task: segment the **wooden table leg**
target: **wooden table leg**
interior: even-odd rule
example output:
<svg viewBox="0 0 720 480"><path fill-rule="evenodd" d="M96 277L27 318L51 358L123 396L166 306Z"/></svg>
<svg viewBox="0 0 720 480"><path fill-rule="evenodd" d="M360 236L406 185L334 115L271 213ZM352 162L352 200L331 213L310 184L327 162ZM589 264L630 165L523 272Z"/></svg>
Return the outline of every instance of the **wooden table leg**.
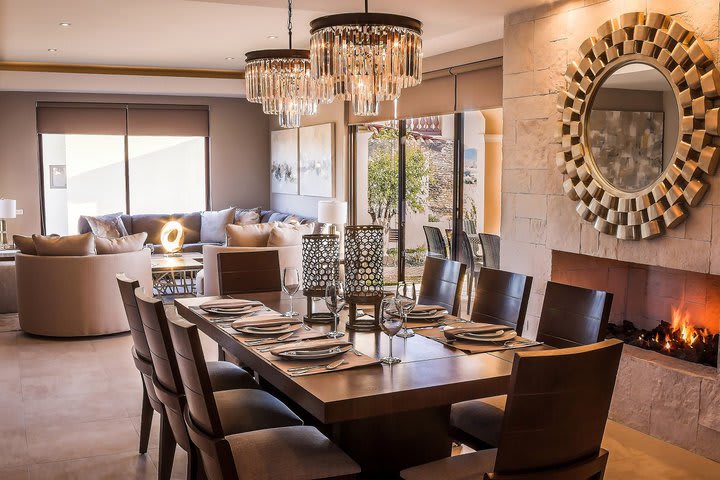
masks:
<svg viewBox="0 0 720 480"><path fill-rule="evenodd" d="M333 441L357 462L362 467L362 473L358 478L377 479L397 479L402 469L451 456L452 443L448 433L449 425L450 406L405 412L397 414L344 422L332 425L331 433Z"/></svg>

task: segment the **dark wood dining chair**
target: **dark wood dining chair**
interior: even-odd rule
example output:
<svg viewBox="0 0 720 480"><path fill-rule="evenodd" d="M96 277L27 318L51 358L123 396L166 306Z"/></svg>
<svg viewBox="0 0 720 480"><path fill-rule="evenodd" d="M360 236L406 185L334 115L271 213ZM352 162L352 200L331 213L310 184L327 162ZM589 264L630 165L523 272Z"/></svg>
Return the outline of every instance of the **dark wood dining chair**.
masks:
<svg viewBox="0 0 720 480"><path fill-rule="evenodd" d="M537 340L558 348L570 347L594 343L605 339L614 294L608 292L583 288L549 281L547 285L540 318L538 325Z"/></svg>
<svg viewBox="0 0 720 480"><path fill-rule="evenodd" d="M401 475L404 480L436 479L451 480L469 479L500 480L603 480L609 453L601 446L623 346L620 340L609 340L592 345L554 350L517 352L514 360L506 408L499 434L498 448L448 458L402 471Z"/></svg>
<svg viewBox="0 0 720 480"><path fill-rule="evenodd" d="M437 258L429 256L425 258L421 285L417 303L423 305L438 305L444 307L454 316L458 316L460 310L462 287L462 281L465 275L466 266L462 263L450 260Z"/></svg>
<svg viewBox="0 0 720 480"><path fill-rule="evenodd" d="M555 348L563 348L589 345L600 341L605 338L612 301L612 293L587 289L548 281L536 339ZM474 400L453 404L451 411L451 433L453 437L477 450L498 446L498 439L504 413L506 396L482 400Z"/></svg>
<svg viewBox="0 0 720 480"><path fill-rule="evenodd" d="M180 376L166 316L162 301L145 295L141 287L134 291L151 355L153 366L153 387L164 409L161 425L159 450L160 460L158 468L160 479L170 478L176 444L188 453L187 479L196 479L200 468L199 459L187 431L183 416L185 404L185 393ZM229 362L205 362L203 357L204 368L208 373L208 386L212 395L216 395L221 406L219 414L226 430L235 433L279 426L302 424L302 420L277 399L261 389L248 372Z"/></svg>
<svg viewBox="0 0 720 480"><path fill-rule="evenodd" d="M432 257L443 258L448 258L447 246L441 230L436 227L424 225L423 228L426 239L428 251L427 255Z"/></svg>
<svg viewBox="0 0 720 480"><path fill-rule="evenodd" d="M474 322L505 325L514 329L522 336L525 318L533 279L531 276L489 268L482 268L479 273L475 289L475 296L470 319Z"/></svg>
<svg viewBox="0 0 720 480"><path fill-rule="evenodd" d="M162 417L164 413L163 407L155 392L152 381L153 369L150 351L141 320L134 291L140 287L138 280L129 278L123 273L116 276L121 297L130 329L133 345L131 352L135 366L141 375L143 389L142 398L139 453L143 454L147 452L153 415L155 411Z"/></svg>
<svg viewBox="0 0 720 480"><path fill-rule="evenodd" d="M480 245L482 250L483 264L484 267L499 269L500 267L500 237L496 235L484 233L479 233L478 236Z"/></svg>
<svg viewBox="0 0 720 480"><path fill-rule="evenodd" d="M186 393L187 405L185 411L185 420L191 440L199 451L208 479L239 480L282 479L295 480L330 478L352 478L360 471L359 466L314 427L296 425L231 434L224 425L218 394L213 395L196 326L184 320L172 320L169 325L181 379Z"/></svg>
<svg viewBox="0 0 720 480"><path fill-rule="evenodd" d="M281 291L281 280L278 251L274 250L266 251L234 252L218 253L218 269L219 289L221 295L255 293Z"/></svg>

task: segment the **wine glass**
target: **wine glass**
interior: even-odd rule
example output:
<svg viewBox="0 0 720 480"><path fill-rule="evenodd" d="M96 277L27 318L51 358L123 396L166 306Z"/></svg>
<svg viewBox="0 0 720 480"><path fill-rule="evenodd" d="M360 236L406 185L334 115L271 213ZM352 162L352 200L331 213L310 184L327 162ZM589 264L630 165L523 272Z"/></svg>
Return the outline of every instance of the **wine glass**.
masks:
<svg viewBox="0 0 720 480"><path fill-rule="evenodd" d="M334 316L334 329L326 335L331 338L338 338L344 336L344 332L339 332L338 329L339 314L345 305L345 291L343 283L339 281L331 281L326 284L325 295L325 301L328 309Z"/></svg>
<svg viewBox="0 0 720 480"><path fill-rule="evenodd" d="M407 328L407 315L415 306L417 298L415 284L412 282L406 282L402 281L397 284L394 300L396 310L401 316L403 320L403 329L396 335L402 338L409 338L415 335L412 329Z"/></svg>
<svg viewBox="0 0 720 480"><path fill-rule="evenodd" d="M394 314L394 299L388 298L382 300L380 308L380 326L382 330L389 338L389 355L380 359L380 362L391 365L401 362L401 359L393 356L393 338L400 330L403 323L401 318Z"/></svg>
<svg viewBox="0 0 720 480"><path fill-rule="evenodd" d="M300 285L300 279L298 269L294 267L288 267L283 269L281 279L282 291L290 297L290 310L283 314L284 317L293 317L299 315L299 313L293 310L293 303L294 295L299 291Z"/></svg>

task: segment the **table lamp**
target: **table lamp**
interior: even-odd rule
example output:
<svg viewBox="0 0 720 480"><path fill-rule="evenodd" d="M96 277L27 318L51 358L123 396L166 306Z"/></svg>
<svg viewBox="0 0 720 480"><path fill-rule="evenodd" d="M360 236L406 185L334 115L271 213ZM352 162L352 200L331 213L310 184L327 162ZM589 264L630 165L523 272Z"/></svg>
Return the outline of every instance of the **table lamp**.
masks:
<svg viewBox="0 0 720 480"><path fill-rule="evenodd" d="M12 219L16 218L16 200L6 199L0 198L0 249L8 249L12 247L7 230L7 219Z"/></svg>
<svg viewBox="0 0 720 480"><path fill-rule="evenodd" d="M318 204L318 221L326 226L329 234L336 234L336 225L343 226L347 221L347 202L336 201L320 201Z"/></svg>
<svg viewBox="0 0 720 480"><path fill-rule="evenodd" d="M180 256L183 244L184 244L184 230L182 225L176 221L170 221L166 223L161 231L161 243L165 251L165 256L171 257L172 256Z"/></svg>

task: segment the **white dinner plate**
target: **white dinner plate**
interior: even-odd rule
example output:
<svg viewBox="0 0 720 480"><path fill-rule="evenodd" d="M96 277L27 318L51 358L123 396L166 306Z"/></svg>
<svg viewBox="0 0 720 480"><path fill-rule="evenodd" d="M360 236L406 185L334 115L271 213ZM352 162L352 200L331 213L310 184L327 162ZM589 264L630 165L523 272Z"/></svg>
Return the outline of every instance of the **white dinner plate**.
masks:
<svg viewBox="0 0 720 480"><path fill-rule="evenodd" d="M275 325L271 327L265 327L247 326L234 329L238 331L238 332L253 335L280 335L296 331L296 330L302 326L298 324L284 324L280 325Z"/></svg>
<svg viewBox="0 0 720 480"><path fill-rule="evenodd" d="M468 332L455 335L455 337L467 341L491 343L501 343L513 339L517 336L517 332L514 330L504 330L499 336L496 332L481 334L477 334Z"/></svg>
<svg viewBox="0 0 720 480"><path fill-rule="evenodd" d="M353 345L348 345L340 347L334 347L323 349L314 350L310 349L303 349L300 347L296 350L280 352L273 352L274 355L287 359L298 360L313 360L331 358L345 353L351 349Z"/></svg>

